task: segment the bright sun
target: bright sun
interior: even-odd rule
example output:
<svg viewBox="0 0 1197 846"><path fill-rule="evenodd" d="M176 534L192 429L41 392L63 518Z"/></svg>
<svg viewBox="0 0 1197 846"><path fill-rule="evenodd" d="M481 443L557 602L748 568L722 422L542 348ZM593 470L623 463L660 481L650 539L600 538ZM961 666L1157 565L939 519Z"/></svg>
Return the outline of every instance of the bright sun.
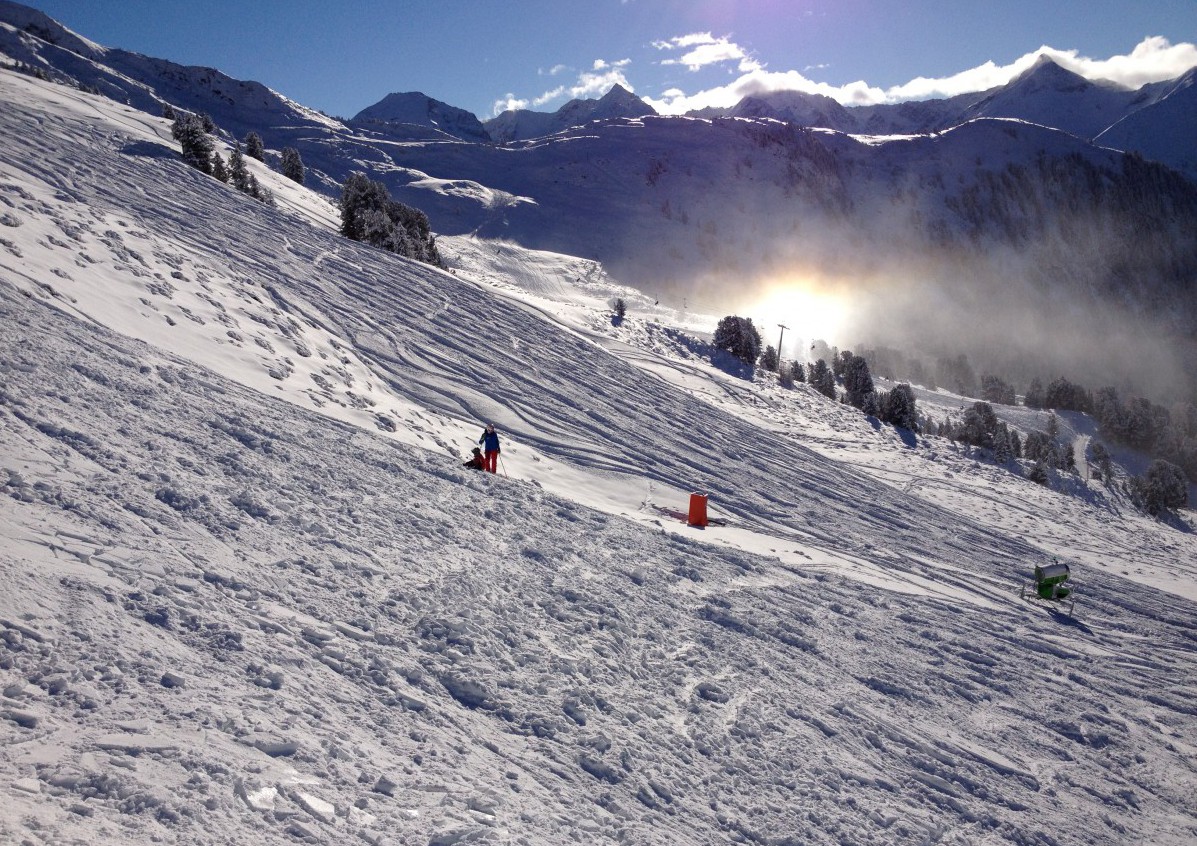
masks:
<svg viewBox="0 0 1197 846"><path fill-rule="evenodd" d="M783 357L803 358L797 344L809 345L811 341L818 339L834 344L842 341L848 314L847 302L842 295L833 293L817 283L789 280L770 287L762 298L753 304L746 314L763 323L759 328L766 343L775 344L777 339L770 335L781 335L777 324L785 324Z"/></svg>

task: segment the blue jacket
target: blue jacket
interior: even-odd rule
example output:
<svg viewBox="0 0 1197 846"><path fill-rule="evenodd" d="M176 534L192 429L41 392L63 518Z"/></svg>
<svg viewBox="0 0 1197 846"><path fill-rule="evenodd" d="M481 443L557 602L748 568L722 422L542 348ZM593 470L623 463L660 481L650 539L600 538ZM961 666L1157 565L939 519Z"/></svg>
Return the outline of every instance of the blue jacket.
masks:
<svg viewBox="0 0 1197 846"><path fill-rule="evenodd" d="M484 431L478 442L484 445L485 452L496 452L500 450L499 443L499 438L496 431Z"/></svg>

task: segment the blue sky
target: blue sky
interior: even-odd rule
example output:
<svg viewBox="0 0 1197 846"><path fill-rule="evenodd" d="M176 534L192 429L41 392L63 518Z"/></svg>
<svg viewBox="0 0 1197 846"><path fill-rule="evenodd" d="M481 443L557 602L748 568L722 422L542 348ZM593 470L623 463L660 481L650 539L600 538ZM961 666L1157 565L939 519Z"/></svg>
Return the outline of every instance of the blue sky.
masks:
<svg viewBox="0 0 1197 846"><path fill-rule="evenodd" d="M919 99L987 88L1006 81L1030 64L1041 47L1053 48L1058 61L1087 76L1109 78L1132 86L1172 77L1197 64L1197 0L1005 0L981 4L949 0L460 0L398 2L279 0L32 0L31 4L93 41L187 64L212 66L236 78L257 80L302 103L347 118L393 91L419 91L487 119L506 105L552 112L572 97L598 97L618 81L665 113L734 102L745 94L785 87L816 91L850 103Z"/></svg>

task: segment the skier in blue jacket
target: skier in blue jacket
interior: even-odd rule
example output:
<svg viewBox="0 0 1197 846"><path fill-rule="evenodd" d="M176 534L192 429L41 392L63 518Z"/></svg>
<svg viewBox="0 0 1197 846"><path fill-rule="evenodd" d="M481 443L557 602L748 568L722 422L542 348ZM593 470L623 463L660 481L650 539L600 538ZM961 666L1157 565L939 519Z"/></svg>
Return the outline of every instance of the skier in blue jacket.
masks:
<svg viewBox="0 0 1197 846"><path fill-rule="evenodd" d="M488 424L478 442L484 446L484 455L485 469L491 473L496 473L500 451L499 438L495 429L494 424Z"/></svg>

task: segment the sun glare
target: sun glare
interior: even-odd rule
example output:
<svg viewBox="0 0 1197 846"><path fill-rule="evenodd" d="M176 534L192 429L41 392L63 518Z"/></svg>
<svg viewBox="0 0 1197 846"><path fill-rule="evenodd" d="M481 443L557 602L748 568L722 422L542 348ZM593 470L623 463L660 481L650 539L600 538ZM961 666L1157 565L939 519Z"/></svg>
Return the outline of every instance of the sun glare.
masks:
<svg viewBox="0 0 1197 846"><path fill-rule="evenodd" d="M847 304L842 295L830 292L818 284L794 281L773 285L752 307L746 314L759 322L764 343L775 345L781 334L780 324L785 326L782 357L802 360L812 340L823 340L831 344L842 343L848 312Z"/></svg>

